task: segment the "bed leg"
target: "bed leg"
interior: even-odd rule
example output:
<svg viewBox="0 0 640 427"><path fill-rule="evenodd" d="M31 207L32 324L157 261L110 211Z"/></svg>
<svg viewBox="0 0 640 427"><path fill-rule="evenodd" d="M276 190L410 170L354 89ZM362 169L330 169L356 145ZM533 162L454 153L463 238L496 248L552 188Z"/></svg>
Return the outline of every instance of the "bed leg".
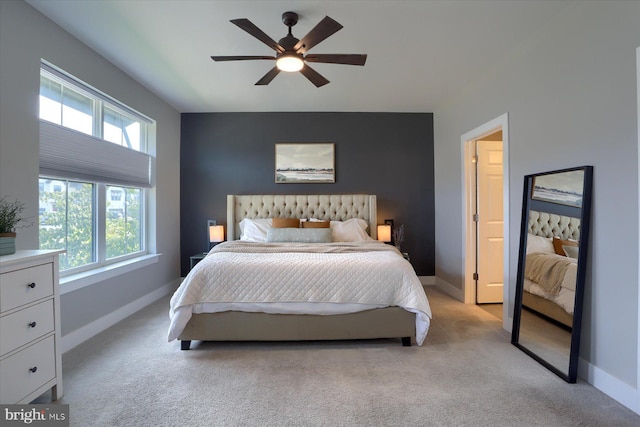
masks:
<svg viewBox="0 0 640 427"><path fill-rule="evenodd" d="M190 346L191 340L182 340L181 343L181 350L189 350L190 348Z"/></svg>
<svg viewBox="0 0 640 427"><path fill-rule="evenodd" d="M402 346L409 347L411 346L411 337L403 337L401 338L402 342Z"/></svg>

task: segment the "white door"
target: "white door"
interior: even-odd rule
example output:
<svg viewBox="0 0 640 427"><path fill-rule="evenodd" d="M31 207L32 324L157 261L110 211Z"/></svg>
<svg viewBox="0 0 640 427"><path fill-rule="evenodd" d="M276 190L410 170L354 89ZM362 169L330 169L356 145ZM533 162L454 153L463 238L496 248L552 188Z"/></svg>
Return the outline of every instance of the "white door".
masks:
<svg viewBox="0 0 640 427"><path fill-rule="evenodd" d="M502 141L476 141L477 167L477 284L477 303L503 303L503 297L503 160Z"/></svg>

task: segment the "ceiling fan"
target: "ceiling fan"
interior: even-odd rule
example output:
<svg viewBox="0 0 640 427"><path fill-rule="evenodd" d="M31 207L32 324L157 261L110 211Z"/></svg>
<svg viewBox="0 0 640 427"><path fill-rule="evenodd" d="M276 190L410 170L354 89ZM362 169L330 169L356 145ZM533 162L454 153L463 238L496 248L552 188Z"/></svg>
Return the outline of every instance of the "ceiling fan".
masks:
<svg viewBox="0 0 640 427"><path fill-rule="evenodd" d="M327 15L305 36L300 40L293 36L290 28L298 22L298 14L294 12L285 12L282 16L282 21L288 28L288 34L277 42L271 38L250 21L244 18L230 21L277 52L275 56L210 56L215 61L262 60L276 60L276 65L259 80L255 85L268 85L280 71L291 72L299 71L318 88L330 82L328 80L310 67L306 62L342 64L363 66L366 62L367 54L306 54L306 52L336 32L344 27Z"/></svg>

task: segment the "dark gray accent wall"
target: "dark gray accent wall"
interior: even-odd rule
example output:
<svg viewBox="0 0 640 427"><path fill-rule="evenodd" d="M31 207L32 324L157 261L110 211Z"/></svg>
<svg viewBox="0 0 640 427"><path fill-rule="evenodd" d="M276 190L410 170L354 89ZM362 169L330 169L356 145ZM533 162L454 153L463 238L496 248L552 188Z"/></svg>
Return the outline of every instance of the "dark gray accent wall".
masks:
<svg viewBox="0 0 640 427"><path fill-rule="evenodd" d="M184 113L181 119L181 231L182 276L189 270L189 256L207 249L206 229L207 219L213 219L226 226L226 194L325 194L364 193L377 195L379 224L385 219L394 219L396 225L405 224L406 238L401 250L410 253L411 261L418 275L431 276L435 274L433 114L429 113L273 113ZM336 183L331 184L275 184L275 144L282 142L335 142Z"/></svg>

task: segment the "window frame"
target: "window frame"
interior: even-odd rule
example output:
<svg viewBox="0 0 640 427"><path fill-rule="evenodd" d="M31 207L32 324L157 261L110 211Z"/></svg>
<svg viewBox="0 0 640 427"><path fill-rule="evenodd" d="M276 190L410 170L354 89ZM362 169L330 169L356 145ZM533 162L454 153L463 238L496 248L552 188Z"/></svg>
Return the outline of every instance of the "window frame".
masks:
<svg viewBox="0 0 640 427"><path fill-rule="evenodd" d="M68 191L68 182L81 182L93 185L93 206L94 214L92 220L93 225L92 236L94 260L88 264L59 271L61 283L81 280L74 289L93 283L92 279L87 281L88 275L95 274L101 276L108 275L123 268L126 272L131 270L133 264L140 263L140 267L157 261L157 255L150 253L150 244L149 225L152 220L149 216L149 206L151 202L153 183L149 179L149 185L141 186L136 181L132 183L93 179L64 173L50 173L47 169L39 174L39 179L47 179L64 181ZM105 143L143 154L149 157L149 176L153 175L150 168L153 162L149 154L150 138L154 133L155 121L143 115L43 60L41 60L41 75L62 86L62 93L67 88L90 98L93 102L92 120L93 135L82 133L86 137L100 140ZM107 193L108 186L124 188L122 197L126 203L126 189L140 190L140 250L107 259L106 243ZM140 124L140 145L139 150L122 145L103 138L104 129L105 107ZM39 110L38 117L42 123L81 133L70 128L41 118ZM61 102L62 108L66 105Z"/></svg>

